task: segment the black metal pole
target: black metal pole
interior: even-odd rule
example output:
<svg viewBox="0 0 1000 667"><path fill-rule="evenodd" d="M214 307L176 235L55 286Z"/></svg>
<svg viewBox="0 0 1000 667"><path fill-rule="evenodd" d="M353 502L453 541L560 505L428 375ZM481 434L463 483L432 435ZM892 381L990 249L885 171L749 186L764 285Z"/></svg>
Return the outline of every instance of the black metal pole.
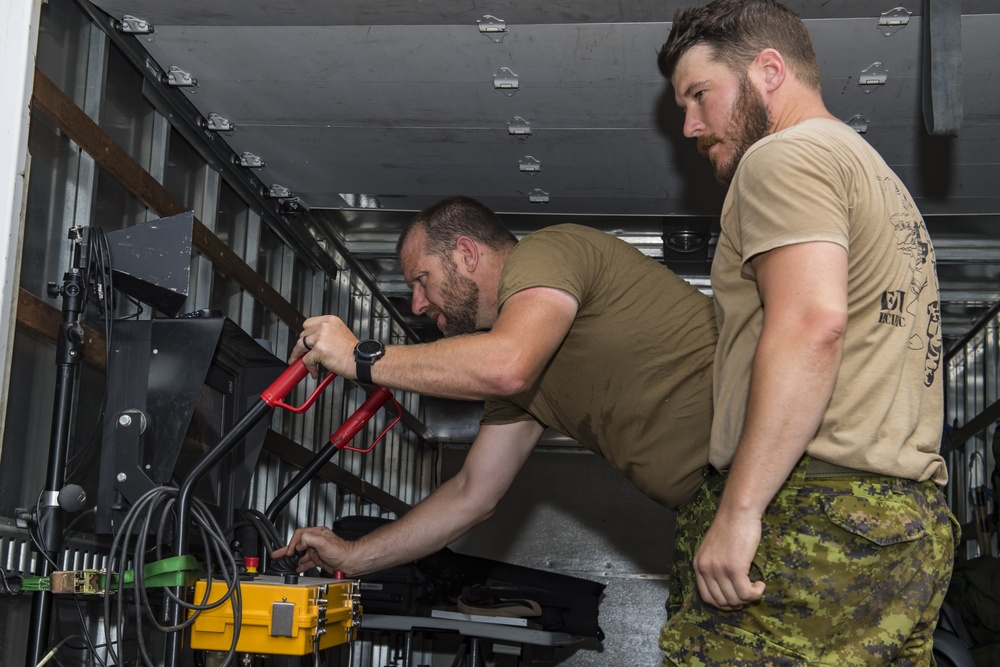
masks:
<svg viewBox="0 0 1000 667"><path fill-rule="evenodd" d="M194 488L201 478L224 458L270 410L271 406L263 400L259 400L223 438L191 471L180 487L175 507L176 519L176 527L173 556L185 555L189 543L190 504ZM176 667L179 663L181 648L181 633L175 632L167 636L164 657L164 667ZM183 621L183 610L168 594L164 599L164 619L168 625L177 626ZM183 598L184 592L183 587L171 587L171 592L179 599Z"/></svg>
<svg viewBox="0 0 1000 667"><path fill-rule="evenodd" d="M347 421L331 436L330 440L299 472L279 493L265 510L265 517L274 524L278 515L288 504L316 475L338 450L352 440L391 396L390 392L385 387L377 387Z"/></svg>
<svg viewBox="0 0 1000 667"><path fill-rule="evenodd" d="M298 493L303 488L313 479L320 469L327 464L342 443L342 438L330 442L315 455L279 493L265 510L265 517L274 523L278 515Z"/></svg>
<svg viewBox="0 0 1000 667"><path fill-rule="evenodd" d="M56 360L57 370L46 482L37 506L37 527L41 550L33 573L39 576L49 576L53 570L50 561L55 561L61 549L63 521L58 502L58 495L65 483L65 474L76 373L82 356L83 330L79 320L87 302L87 288L85 274L89 260L87 251L88 229L78 230L81 234L74 246L72 268L65 274L61 289L50 285L50 292L63 297L63 317L57 341ZM38 591L33 594L26 659L26 665L33 667L43 659L48 645L52 606L52 592Z"/></svg>

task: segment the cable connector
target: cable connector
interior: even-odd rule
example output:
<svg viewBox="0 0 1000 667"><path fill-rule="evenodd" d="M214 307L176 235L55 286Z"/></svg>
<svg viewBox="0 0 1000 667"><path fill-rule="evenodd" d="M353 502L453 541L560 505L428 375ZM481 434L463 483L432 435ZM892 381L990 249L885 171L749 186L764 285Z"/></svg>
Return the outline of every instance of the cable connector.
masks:
<svg viewBox="0 0 1000 667"><path fill-rule="evenodd" d="M50 578L50 590L57 594L104 594L103 582L105 578L103 571L92 569L64 571L53 572Z"/></svg>

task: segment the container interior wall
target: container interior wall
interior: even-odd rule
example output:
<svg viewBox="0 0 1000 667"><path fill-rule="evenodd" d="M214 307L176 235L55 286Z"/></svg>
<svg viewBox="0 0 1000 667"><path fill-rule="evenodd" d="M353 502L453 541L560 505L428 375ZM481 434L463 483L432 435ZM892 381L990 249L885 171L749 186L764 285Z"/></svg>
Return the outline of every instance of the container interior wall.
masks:
<svg viewBox="0 0 1000 667"><path fill-rule="evenodd" d="M371 278L329 248L330 272L294 245L273 210L262 209L246 181L234 180L216 166L161 102L168 91L156 90L75 0L51 0L43 4L36 68L216 237L301 314L338 314L359 336L406 344L409 335L371 290ZM552 657L575 665L614 664L627 654L643 663L656 659L655 628L663 621L663 576L668 564L672 514L651 506L593 455L552 451L533 459L490 525L475 530L456 546L466 552L597 579L608 585L602 623L620 647ZM96 226L109 232L162 217L47 116L33 110L29 140L31 164L20 281L22 290L58 309L59 301L47 297L47 284L60 281L72 257L68 233L73 226ZM0 556L7 571L31 572L36 558L27 532L15 526L17 509L34 507L45 480L53 405L55 344L20 325L14 334L10 389L0 453ZM997 404L1000 392L1000 317L993 316L947 357L947 428L943 439L951 477L947 497L967 536L961 556L972 559L986 550L975 538L976 509L970 498L996 468ZM411 429L397 426L368 454L341 450L331 463L407 506L417 503L458 468L464 450L431 445ZM281 358L287 358L299 332L204 255L192 257L192 290L181 311L219 310ZM75 381L68 477L96 499L104 370L84 365ZM329 525L339 517L356 514L394 518L397 512L342 484L315 482L296 496L278 519L282 535L301 525ZM316 452L365 399L358 387L337 379L305 416L276 411L271 428L286 440ZM74 518L58 565L64 568L103 567L107 561L108 540L94 536L93 513L85 510ZM365 634L353 647L329 656L330 663L366 667L397 664L404 649L401 635ZM31 596L22 594L0 608L0 664L23 664ZM278 453L265 451L249 486L249 508L262 510L300 469ZM59 602L53 627L88 634L100 644L107 622L97 601ZM449 649L423 636L412 637L413 664L441 665ZM147 319L157 315L151 308L123 300L116 306L116 317ZM388 424L382 412L357 436L356 445L371 443ZM396 397L405 412L420 419L424 411L418 395L400 392ZM85 650L59 654L60 664L97 664ZM573 486L587 475L597 492L584 498ZM314 385L307 383L293 390L289 403L300 404ZM975 423L983 424L959 443L952 435ZM87 323L100 330L105 325L90 311ZM548 499L539 502L537 489L544 488ZM996 554L995 535L988 546ZM663 528L650 537L650 526Z"/></svg>
<svg viewBox="0 0 1000 667"><path fill-rule="evenodd" d="M356 271L332 248L325 264L319 264L288 242L281 226L289 224L271 209L262 209L247 181L228 178L178 124L182 122L161 105L163 95L178 91L156 91L106 34L74 0L53 0L42 5L36 68L94 122L102 133L117 145L254 272L303 315L334 313L350 324L358 336L405 344L407 335L369 288L371 278ZM29 140L30 166L21 284L22 292L58 311L61 301L48 295L48 283L60 283L71 262L70 228L93 226L107 232L162 218L142 197L109 172L48 116L32 109ZM3 409L3 441L0 456L0 550L6 572L32 573L36 564L28 530L16 527L17 509L33 509L45 484L50 445L55 377L55 343L19 321L14 337L9 402ZM399 424L368 454L340 450L330 462L397 500L394 510L414 504L433 490L437 449ZM190 293L180 313L209 309L225 315L284 360L300 333L201 253L192 256ZM75 376L66 482L82 485L89 500L97 497L105 371L83 363ZM271 429L307 451L317 451L366 398L362 389L338 378L309 411L300 415L274 411ZM347 513L394 517L396 513L361 494L331 482L315 482L301 491L277 520L279 530L286 538L297 525L327 525ZM94 536L93 501L76 516L67 518L68 532L57 569L105 567L109 539ZM0 608L0 664L23 664L31 594L22 594ZM247 507L261 511L300 468L271 451L262 454L249 489ZM60 601L55 606L52 640L57 643L69 626L102 644L104 619L95 600ZM114 312L118 318L147 319L163 315L148 306L121 298ZM371 444L389 423L384 409L354 439L355 446ZM60 664L96 664L86 651L60 650ZM420 396L394 391L403 410L419 419ZM316 385L308 378L287 397L288 404L300 405ZM109 325L89 308L83 322L103 334Z"/></svg>
<svg viewBox="0 0 1000 667"><path fill-rule="evenodd" d="M950 479L947 488L948 499L954 513L963 527L963 544L958 558L969 559L983 555L998 554L997 534L986 531L983 545L975 528L985 509L986 513L995 508L997 488L990 488L998 482L990 480L997 472L997 455L1000 450L1000 430L996 427L1000 416L1000 359L1000 317L993 308L993 315L983 319L947 357L946 417L947 423L942 445L946 452Z"/></svg>

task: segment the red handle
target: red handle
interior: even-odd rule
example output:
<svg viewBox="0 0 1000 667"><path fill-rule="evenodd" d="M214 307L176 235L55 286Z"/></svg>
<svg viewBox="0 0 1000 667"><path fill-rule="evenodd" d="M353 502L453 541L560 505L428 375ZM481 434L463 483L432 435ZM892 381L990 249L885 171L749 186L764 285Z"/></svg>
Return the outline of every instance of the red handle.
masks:
<svg viewBox="0 0 1000 667"><path fill-rule="evenodd" d="M336 374L328 373L302 406L291 406L284 403L282 399L310 372L301 359L293 363L261 394L261 398L270 408L279 407L298 413L304 412L310 408L325 388L336 378Z"/></svg>
<svg viewBox="0 0 1000 667"><path fill-rule="evenodd" d="M331 436L330 441L339 449L347 449L360 452L369 452L401 418L401 411L398 404L390 392L385 387L377 387L348 420ZM337 376L331 373L326 375L302 406L291 406L283 402L284 397L308 374L308 367L300 360L291 364L261 395L261 400L271 408L280 407L296 413L303 413L311 407L322 392ZM396 406L396 417L367 449L358 449L347 445L388 400Z"/></svg>
<svg viewBox="0 0 1000 667"><path fill-rule="evenodd" d="M344 424L331 436L330 440L339 449L347 449L360 452L369 452L400 419L400 409L392 394L384 387L380 386L373 392ZM383 431L367 449L349 448L348 444L386 402L391 400L396 407L396 417Z"/></svg>

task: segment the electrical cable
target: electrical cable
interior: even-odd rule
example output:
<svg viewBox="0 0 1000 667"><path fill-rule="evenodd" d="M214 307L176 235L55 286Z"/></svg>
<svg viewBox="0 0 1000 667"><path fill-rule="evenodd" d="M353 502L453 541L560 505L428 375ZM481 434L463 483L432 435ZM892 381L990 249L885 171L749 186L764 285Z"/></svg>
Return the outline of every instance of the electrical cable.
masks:
<svg viewBox="0 0 1000 667"><path fill-rule="evenodd" d="M103 647L105 645L95 645L89 634L82 635L85 642L86 647L95 660L103 667L107 667L107 663L101 658L97 650L99 646ZM84 615L79 595L74 597L75 606L82 626L85 630L89 627Z"/></svg>
<svg viewBox="0 0 1000 667"><path fill-rule="evenodd" d="M253 508L240 511L240 514L249 524L253 526L261 539L262 551L268 554L284 546L288 542L278 531L276 525L262 512ZM284 556L280 558L271 560L267 571L274 574L287 573L293 573L297 570L298 556Z"/></svg>
<svg viewBox="0 0 1000 667"><path fill-rule="evenodd" d="M35 667L41 667L53 659L57 651L71 640L82 638L78 635L70 635L61 640L37 663Z"/></svg>
<svg viewBox="0 0 1000 667"><path fill-rule="evenodd" d="M285 541L278 531L276 527L264 513L255 509L247 509L241 511L241 515L251 523L262 538L269 551L273 551L285 545Z"/></svg>
<svg viewBox="0 0 1000 667"><path fill-rule="evenodd" d="M0 585L2 585L4 592L11 596L17 596L22 594L21 582L22 578L21 575L9 573L4 569L0 568ZM16 580L16 584L12 585L12 580Z"/></svg>
<svg viewBox="0 0 1000 667"><path fill-rule="evenodd" d="M133 591L136 603L131 619L135 632L139 658L145 665L156 665L146 645L143 627L148 623L156 630L166 633L179 632L191 626L202 611L213 609L230 602L233 609L234 632L232 642L222 667L229 665L235 658L242 617L242 601L239 584L239 567L224 534L214 516L200 500L194 499L192 506L192 519L202 538L208 572L205 593L200 602L188 602L175 596L168 587L163 593L181 607L191 612L186 620L174 626L161 625L144 586L144 554L163 555L163 545L160 538L150 545L148 535L162 536L168 519L173 516L178 489L164 486L152 489L135 501L125 515L112 542L109 558L109 572L115 571L116 563L123 571L127 563L129 552L135 554L133 566L135 583ZM113 614L109 594L104 597L104 624L109 654L115 653L110 632L113 627L119 637L124 637L129 625L122 603L125 594L124 577L119 577L117 582L118 606ZM216 563L226 585L226 592L217 601L209 602ZM158 523L160 530L152 531L154 523ZM115 654L112 662L119 663Z"/></svg>
<svg viewBox="0 0 1000 667"><path fill-rule="evenodd" d="M59 506L46 508L48 511L42 512L39 507L44 490L39 494L33 507L28 510L30 515L36 519L33 521L29 520L28 525L28 534L38 554L42 556L51 565L54 570L60 570L59 565L48 554L48 550L42 544L42 540L40 534L45 522L49 515L49 511L57 511Z"/></svg>
<svg viewBox="0 0 1000 667"><path fill-rule="evenodd" d="M100 647L104 647L104 643L96 646L87 632L89 626L84 614L81 601L84 596L78 595L72 595L74 606L82 628L84 632L80 637L83 641L83 646L73 646L67 643L67 647L74 650L85 650L89 652L94 660L102 667L107 667L106 663L101 657L97 650ZM55 625L58 627L62 625L58 620L58 616L60 609L59 605L55 605L53 609L55 616ZM59 665L57 658L52 659Z"/></svg>
<svg viewBox="0 0 1000 667"><path fill-rule="evenodd" d="M59 665L56 653L72 639L82 639L96 660L104 667L108 664L128 664L120 656L131 617L135 627L137 652L134 659L150 666L157 664L149 654L144 635L146 620L159 632L179 632L192 625L200 612L232 602L234 629L231 647L221 667L227 667L235 657L242 616L242 602L239 583L240 571L224 534L211 512L196 498L192 504L192 519L201 534L208 568L206 591L200 603L189 603L174 596L169 589L164 589L165 594L191 613L185 621L175 626L163 626L158 621L144 582L144 567L147 555L155 553L160 561L165 547L158 538L152 546L147 541L153 521L158 515L158 536L166 535L178 492L175 487L159 487L145 494L131 506L112 541L107 564L109 586L103 595L104 645L109 661L102 660L90 636L75 635L63 639L45 655L38 667L51 661ZM103 323L106 359L111 357L115 312L115 293L109 244L103 231L92 226L82 237L87 260L81 275L88 303L94 305ZM65 463L65 479L71 479L76 475L93 450L103 426L107 405L107 386L102 393L96 421L84 443ZM61 569L42 544L43 530L52 513L61 509L57 506L40 508L41 492L30 512L37 519L29 523L29 536L37 551L57 571ZM134 571L134 614L126 613L127 602L124 576L117 576L117 589L111 590L112 573L126 571L131 558ZM226 592L219 600L209 603L216 565L226 585ZM0 569L0 584L9 595L19 594L21 587L11 585L15 577ZM120 319L138 318L144 312L140 301L124 296L137 307L136 312ZM92 513L88 512L75 517L63 530L64 535L81 519ZM83 625L87 626L78 595L75 603Z"/></svg>

